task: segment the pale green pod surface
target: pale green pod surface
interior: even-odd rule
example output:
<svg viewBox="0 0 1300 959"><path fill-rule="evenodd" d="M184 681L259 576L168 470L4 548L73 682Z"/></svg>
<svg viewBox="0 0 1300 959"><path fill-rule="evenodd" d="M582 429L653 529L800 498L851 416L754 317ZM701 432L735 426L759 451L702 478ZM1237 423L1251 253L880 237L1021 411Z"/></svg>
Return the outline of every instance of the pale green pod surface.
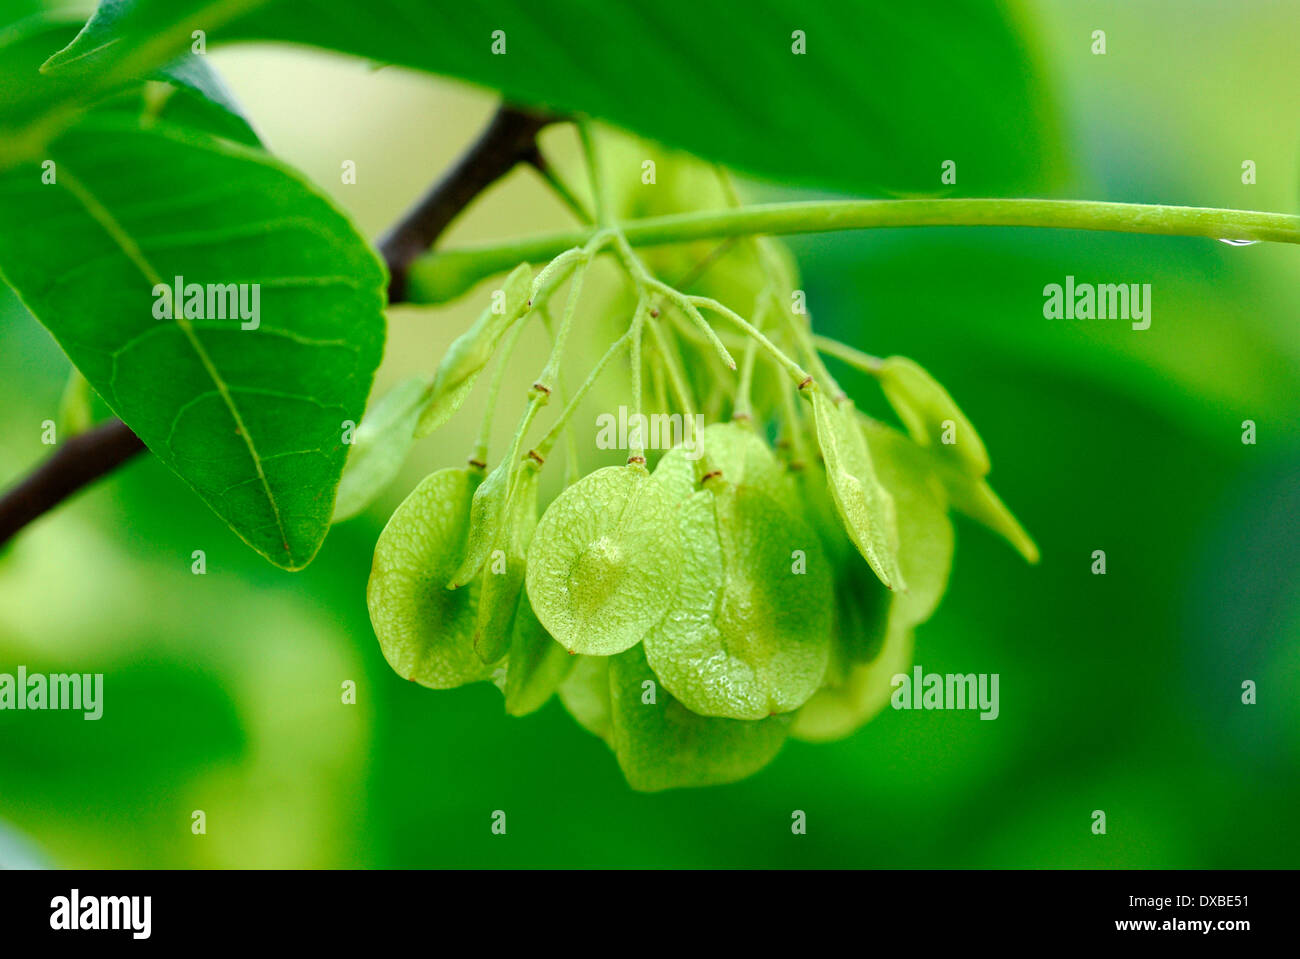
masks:
<svg viewBox="0 0 1300 959"><path fill-rule="evenodd" d="M896 591L907 588L899 567L894 544L896 540L894 507L888 492L881 486L875 474L869 451L860 431L851 406L839 407L818 389L811 396L818 440L824 458L827 477L833 500L849 536L885 586Z"/></svg>
<svg viewBox="0 0 1300 959"><path fill-rule="evenodd" d="M696 491L699 478L696 460L692 460L681 445L670 450L661 457L651 476L652 481L662 486L669 501L675 505L680 505Z"/></svg>
<svg viewBox="0 0 1300 959"><path fill-rule="evenodd" d="M462 562L455 570L447 585L454 588L464 585L476 577L492 551L501 539L506 525L506 514L512 463L504 459L492 470L475 491L471 504L469 535Z"/></svg>
<svg viewBox="0 0 1300 959"><path fill-rule="evenodd" d="M832 595L830 570L817 537L806 524L759 489L732 485L716 477L684 504L678 514L683 548L682 574L665 618L645 636L645 656L662 683L685 707L701 715L753 720L793 710L808 700L822 683L829 655Z"/></svg>
<svg viewBox="0 0 1300 959"><path fill-rule="evenodd" d="M538 618L556 640L572 652L608 656L634 646L665 613L680 573L680 544L671 501L663 485L652 480L642 467L626 466L599 469L566 489L543 514L528 550L526 589Z"/></svg>
<svg viewBox="0 0 1300 959"><path fill-rule="evenodd" d="M609 657L573 656L575 663L566 678L562 680L558 688L558 693L564 706L580 725L612 746L612 732Z"/></svg>
<svg viewBox="0 0 1300 959"><path fill-rule="evenodd" d="M508 715L523 716L535 711L546 703L582 658L571 654L552 638L538 620L526 595L521 591L512 627L505 690L505 707ZM606 674L603 679L606 685L605 700L608 699Z"/></svg>
<svg viewBox="0 0 1300 959"><path fill-rule="evenodd" d="M436 430L461 406L494 353L502 337L527 310L532 280L531 269L526 262L516 267L503 283L504 303L499 305L501 312L494 310L495 304L486 308L472 326L451 343L436 372L430 398L418 421L416 435L422 437Z"/></svg>
<svg viewBox="0 0 1300 959"><path fill-rule="evenodd" d="M689 443L678 444L662 457L653 474L655 481L664 484L674 502L681 502L697 490L701 479L708 472L719 472L728 482L759 488L780 502L790 501L794 495L793 482L782 464L763 440L752 430L738 423L727 422L708 425Z"/></svg>
<svg viewBox="0 0 1300 959"><path fill-rule="evenodd" d="M617 759L630 786L643 792L735 782L759 771L774 759L789 734L790 714L754 721L704 717L690 711L661 687L647 663L642 647L635 647L609 660L612 739Z"/></svg>
<svg viewBox="0 0 1300 959"><path fill-rule="evenodd" d="M900 619L905 626L917 625L931 616L946 589L955 550L954 532L943 487L933 470L933 456L908 438L884 425L863 420L861 427L875 464L878 477L895 502L898 518L900 568L908 584L908 591L895 597L895 608L891 609L891 622Z"/></svg>
<svg viewBox="0 0 1300 959"><path fill-rule="evenodd" d="M445 584L462 557L468 532L469 506L479 476L464 468L439 470L422 481L396 510L377 541L367 597L371 620L386 659L399 675L431 688L444 689L491 677L492 671L473 651L472 641L479 587L477 581L464 589L452 591Z"/></svg>
<svg viewBox="0 0 1300 959"><path fill-rule="evenodd" d="M1034 541L985 480L967 475L941 464L937 470L953 507L1004 538L1031 564L1039 562L1040 552Z"/></svg>
<svg viewBox="0 0 1300 959"><path fill-rule="evenodd" d="M791 731L793 738L811 742L825 742L841 739L851 734L877 716L889 704L893 689L892 678L911 669L913 653L913 633L911 629L895 624L887 632L880 653L873 661L852 666L844 682L823 688L795 714Z"/></svg>
<svg viewBox="0 0 1300 959"><path fill-rule="evenodd" d="M914 440L921 446L932 447L953 459L976 476L984 476L990 471L990 463L986 448L969 420L962 412L945 389L923 368L907 357L893 356L884 359L877 375L883 391ZM945 422L951 424L952 443L944 443Z"/></svg>
<svg viewBox="0 0 1300 959"><path fill-rule="evenodd" d="M711 424L703 430L703 460L708 471L720 471L722 479L732 484L758 489L779 503L791 502L794 496L794 484L786 469L766 442L747 426L733 422Z"/></svg>
<svg viewBox="0 0 1300 959"><path fill-rule="evenodd" d="M414 443L414 432L428 384L423 378L414 377L398 383L366 415L356 430L341 477L334 509L333 522L337 523L358 514L376 498L396 477L407 458Z"/></svg>
<svg viewBox="0 0 1300 959"><path fill-rule="evenodd" d="M523 584L526 551L536 526L538 472L525 466L518 476L516 488L509 504L509 519L499 530L497 542L484 565L478 612L473 640L475 650L484 662L496 662L508 653L511 639L511 629Z"/></svg>
<svg viewBox="0 0 1300 959"><path fill-rule="evenodd" d="M819 691L796 716L794 736L816 742L845 737L877 715L888 701L892 688L888 680L910 667L913 628L931 616L945 590L954 555L954 535L943 492L934 473L932 453L901 434L881 424L863 420L862 426L880 478L897 503L900 567L910 586L906 593L887 594L883 604L867 611L864 621L853 617L853 583L840 581L840 610L848 613L837 621L837 650L844 659L832 665L830 684Z"/></svg>

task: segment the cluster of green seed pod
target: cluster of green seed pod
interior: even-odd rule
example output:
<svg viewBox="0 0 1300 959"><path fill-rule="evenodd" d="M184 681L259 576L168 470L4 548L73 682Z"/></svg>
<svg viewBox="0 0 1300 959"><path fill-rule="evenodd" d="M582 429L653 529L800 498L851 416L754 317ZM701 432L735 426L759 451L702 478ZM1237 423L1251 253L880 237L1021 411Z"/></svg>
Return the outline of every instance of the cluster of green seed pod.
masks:
<svg viewBox="0 0 1300 959"><path fill-rule="evenodd" d="M554 346L507 453L489 470L485 438L466 466L439 470L423 480L394 512L376 546L368 593L371 618L383 652L397 674L436 690L487 680L501 688L508 714L525 716L557 695L576 720L610 745L630 785L642 791L723 783L749 776L770 762L790 736L818 742L846 736L868 721L889 702L892 676L911 667L913 631L934 612L946 585L954 548L950 509L961 510L1004 535L1033 562L1034 545L987 485L988 457L973 428L945 390L915 363L899 357L878 360L812 334L805 318L774 315L792 299L793 267L779 252L732 271L716 267L707 292L755 303L750 324L709 296L688 296L656 279L700 258L697 250L639 256L612 230L534 273L524 264L504 282L500 301L451 346L432 381L403 384L363 424L340 494L353 512L378 481L393 476L414 435L435 428L457 409L503 340L535 314L550 323L547 302L567 282L570 300L552 333ZM571 447L569 480L543 509L539 480L555 437L567 429L576 394L540 444L524 443L535 416L557 390L559 361L588 267L603 247L612 251L635 289L631 320L607 330L611 346L587 383L624 347L631 352L631 386L622 393L636 412L681 410L687 431L678 444L657 454L636 435L623 462L580 473ZM897 415L901 431L860 413L817 356L823 350L872 374ZM715 333L699 311L711 309L733 320L740 330ZM694 430L696 409L711 423ZM738 376L732 353L745 357Z"/></svg>

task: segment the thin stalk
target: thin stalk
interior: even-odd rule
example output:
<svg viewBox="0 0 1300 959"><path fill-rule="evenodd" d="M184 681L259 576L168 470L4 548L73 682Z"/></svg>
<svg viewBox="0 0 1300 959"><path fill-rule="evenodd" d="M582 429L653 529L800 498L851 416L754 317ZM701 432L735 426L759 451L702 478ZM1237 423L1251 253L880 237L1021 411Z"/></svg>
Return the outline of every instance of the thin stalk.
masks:
<svg viewBox="0 0 1300 959"><path fill-rule="evenodd" d="M883 362L881 358L873 356L834 339L825 336L813 334L812 341L818 351L834 357L856 369L873 376L879 373Z"/></svg>
<svg viewBox="0 0 1300 959"><path fill-rule="evenodd" d="M741 368L740 380L736 393L736 399L733 405L733 420L751 420L753 415L752 404L752 385L759 341L751 337L747 342ZM769 290L766 286L757 299L754 312L754 327L760 331L768 313L770 306L768 295Z"/></svg>
<svg viewBox="0 0 1300 959"><path fill-rule="evenodd" d="M566 208L583 224L590 225L595 224L595 218L551 164L539 154L530 160L530 164Z"/></svg>
<svg viewBox="0 0 1300 959"><path fill-rule="evenodd" d="M793 359L778 347L765 335L750 323L729 308L717 301L706 297L689 297L692 304L720 314L738 326L753 339L757 341L792 377L796 382L801 384L809 379L809 374Z"/></svg>
<svg viewBox="0 0 1300 959"><path fill-rule="evenodd" d="M1300 244L1300 215L1241 210L1076 200L977 198L813 201L757 205L739 209L691 212L629 221L620 226L629 244L641 247L759 234L788 235L877 228L947 226L1026 227L1269 241ZM453 269L466 278L479 279L508 270L521 261L541 262L592 239L594 228L583 228L492 244L464 247L422 258L416 272Z"/></svg>
<svg viewBox="0 0 1300 959"><path fill-rule="evenodd" d="M611 213L607 199L604 194L603 179L589 121L581 120L577 125L595 207L596 221L600 227L608 227L613 222L610 218Z"/></svg>
<svg viewBox="0 0 1300 959"><path fill-rule="evenodd" d="M633 339L632 329L613 342L569 400L547 433L533 449L544 459L548 455L555 442L586 395L594 385L605 368L623 347Z"/></svg>
<svg viewBox="0 0 1300 959"><path fill-rule="evenodd" d="M662 357L671 387L682 407L685 419L693 424L695 407L694 400L687 384L678 358L668 342L665 334L658 323L649 323L648 327Z"/></svg>
<svg viewBox="0 0 1300 959"><path fill-rule="evenodd" d="M514 324L508 335L504 348L499 356L489 384L486 407L470 463L481 468L486 466L494 414L503 384L505 369L526 324L522 318Z"/></svg>
<svg viewBox="0 0 1300 959"><path fill-rule="evenodd" d="M642 351L642 340L646 315L648 311L648 298L643 295L637 305L629 334L631 338L630 346L631 388L633 403L633 421L638 426L635 437L636 442L629 450L628 464L645 464L644 438L641 434L640 426L644 423L643 414Z"/></svg>

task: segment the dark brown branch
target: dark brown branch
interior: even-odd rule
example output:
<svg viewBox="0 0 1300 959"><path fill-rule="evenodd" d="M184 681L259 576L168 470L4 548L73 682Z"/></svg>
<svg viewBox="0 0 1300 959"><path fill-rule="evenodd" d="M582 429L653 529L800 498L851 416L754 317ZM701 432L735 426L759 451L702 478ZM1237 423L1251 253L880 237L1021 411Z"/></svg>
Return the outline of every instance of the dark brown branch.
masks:
<svg viewBox="0 0 1300 959"><path fill-rule="evenodd" d="M141 440L120 420L111 420L68 440L35 470L0 498L0 546L6 542L21 529L90 483L112 471L146 448Z"/></svg>
<svg viewBox="0 0 1300 959"><path fill-rule="evenodd" d="M377 244L389 270L388 302L405 302L407 270L413 261L432 247L444 230L480 193L519 163L537 157L536 135L552 118L502 105L478 139L412 209ZM0 547L26 526L88 484L109 473L145 449L143 442L120 420L114 419L67 441L54 455L0 497Z"/></svg>
<svg viewBox="0 0 1300 959"><path fill-rule="evenodd" d="M536 152L536 135L553 118L505 106L499 109L478 139L428 192L379 242L378 246L390 272L389 303L405 302L408 269L415 260L430 249L444 230L481 192L522 161L529 160Z"/></svg>

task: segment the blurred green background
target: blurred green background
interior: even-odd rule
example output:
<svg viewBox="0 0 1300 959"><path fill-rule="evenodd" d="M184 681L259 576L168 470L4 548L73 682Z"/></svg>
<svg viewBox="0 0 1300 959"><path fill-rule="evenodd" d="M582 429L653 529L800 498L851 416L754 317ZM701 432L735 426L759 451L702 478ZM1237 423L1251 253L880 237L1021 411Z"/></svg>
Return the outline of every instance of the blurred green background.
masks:
<svg viewBox="0 0 1300 959"><path fill-rule="evenodd" d="M812 237L794 242L817 326L875 354L909 354L945 383L980 429L994 459L993 483L1042 546L1043 564L1031 569L988 533L962 522L951 590L934 619L917 633L917 660L930 672L999 672L1002 715L991 723L970 712L887 712L852 738L830 746L793 743L759 776L732 786L645 796L630 792L605 746L576 725L556 701L525 720L505 717L497 689L484 684L438 694L401 681L387 666L370 629L363 591L374 541L393 505L428 470L461 461L482 410L473 399L445 430L422 442L402 478L366 516L337 527L308 571L283 574L249 551L163 466L145 457L37 524L0 555L0 670L105 672L105 718L89 724L78 713L0 713L0 861L95 867L570 866L1300 866L1300 317L1296 316L1300 250L1279 244L1237 248L1206 240L1021 230L927 229ZM1297 3L1060 3L1029 3L1024 16L1071 165L1055 195L1296 212L1300 169L1295 52ZM307 173L375 237L473 137L495 105L489 92L304 50L241 46L210 55L274 151ZM0 481L8 484L45 456L39 423L55 416L69 365L50 338L7 293L0 292ZM565 212L529 171L517 171L453 226L445 245L566 226ZM402 377L430 369L484 301L477 294L443 309L394 309L377 395ZM1041 288L1070 274L1082 281L1152 283L1153 325L1142 333L1119 321L1045 321ZM845 374L845 384L871 409L872 387ZM1093 29L1107 30L1107 56L1089 53ZM538 352L523 348L516 373L526 381ZM1091 575L1092 550L1107 551L1108 575ZM190 574L192 550L206 550L207 576ZM790 834L794 809L808 813L807 836ZM1241 160L1257 162L1258 184L1241 184ZM1258 445L1241 444L1242 420L1257 422ZM207 812L207 835L190 834L193 809ZM1258 705L1241 705L1242 681L1258 684ZM342 161L357 162L358 184L340 184ZM562 155L573 147L559 129L544 142ZM490 815L505 810L509 833L492 836ZM1092 810L1106 811L1108 834L1091 834ZM357 705L340 703L344 680L358 683ZM780 196L779 186L749 184L753 197Z"/></svg>

